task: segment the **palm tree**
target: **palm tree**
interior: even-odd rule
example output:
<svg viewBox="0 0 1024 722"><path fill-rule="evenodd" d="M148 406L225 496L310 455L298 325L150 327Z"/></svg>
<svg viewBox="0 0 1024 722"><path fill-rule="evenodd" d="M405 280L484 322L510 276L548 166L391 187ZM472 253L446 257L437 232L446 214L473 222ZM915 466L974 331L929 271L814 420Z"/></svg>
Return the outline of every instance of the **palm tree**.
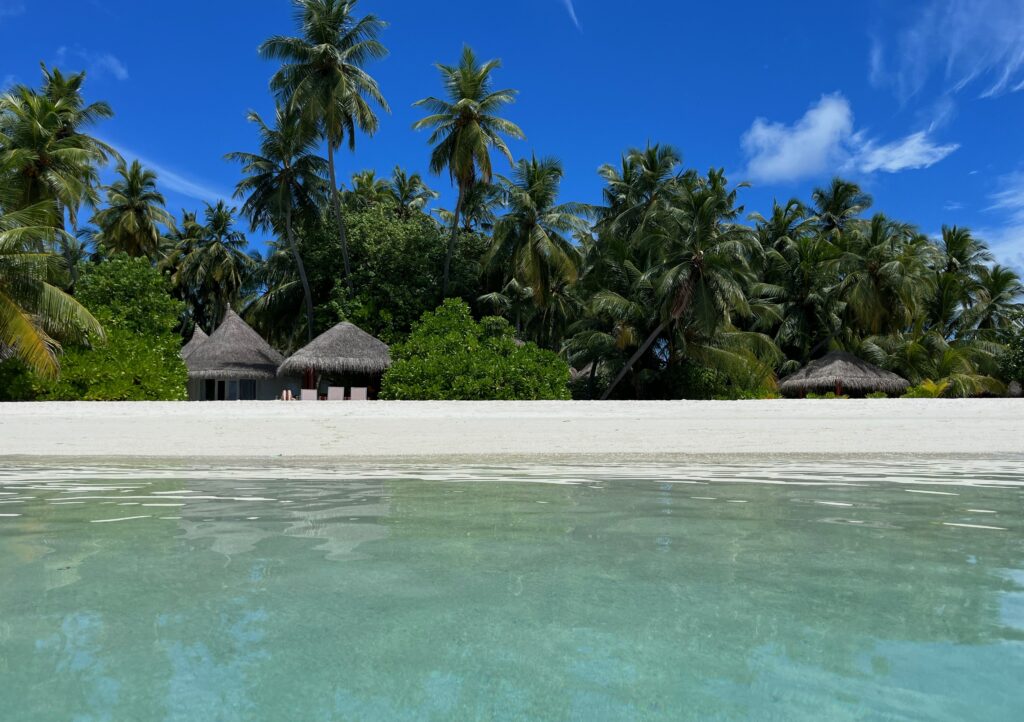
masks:
<svg viewBox="0 0 1024 722"><path fill-rule="evenodd" d="M772 305L775 313L764 313L763 318L774 331L774 341L796 361L789 366L798 367L803 365L828 344L840 329L845 306L838 292L840 250L814 228L814 220L799 200L791 199L784 205L774 203L771 216L767 218L753 213L759 244L764 255L761 264L760 281L752 285L749 291L761 301Z"/></svg>
<svg viewBox="0 0 1024 722"><path fill-rule="evenodd" d="M346 194L346 202L356 208L365 208L382 203L394 201L394 197L388 181L377 177L374 170L367 170L352 175L352 190Z"/></svg>
<svg viewBox="0 0 1024 722"><path fill-rule="evenodd" d="M123 252L131 256L153 258L157 256L163 236L160 226L173 230L175 223L173 217L164 207L165 199L156 186L157 176L152 170L146 169L136 159L128 166L123 160L118 163L117 172L118 180L104 188L107 195L107 206L94 215L93 220L100 229L98 240L104 247L115 252Z"/></svg>
<svg viewBox="0 0 1024 722"><path fill-rule="evenodd" d="M270 83L272 88L292 112L298 113L304 121L316 127L328 146L328 170L331 187L331 199L340 238L346 282L351 286L351 271L335 161L336 152L346 138L350 149L354 150L356 130L373 135L379 124L373 105L390 112L377 82L362 68L368 61L385 57L388 52L378 38L386 24L373 15L358 18L353 14L358 0L293 0L297 25L301 28L302 37L273 36L261 45L259 51L264 57L284 61Z"/></svg>
<svg viewBox="0 0 1024 722"><path fill-rule="evenodd" d="M877 214L869 221L849 225L842 238L844 246L840 264L842 276L840 292L847 305L848 319L847 328L869 334L897 333L908 328L925 306L927 297L934 289L934 279L929 270L935 264L936 248L910 225L893 221L882 214Z"/></svg>
<svg viewBox="0 0 1024 722"><path fill-rule="evenodd" d="M587 232L589 226L580 216L589 210L586 206L576 203L557 204L558 189L564 173L561 163L553 158L538 159L534 156L529 160L523 159L516 164L511 178L501 177L502 188L509 210L495 225L492 244L486 261L503 272L505 283L513 279L531 288L534 305L543 309L551 303L554 288L576 282L580 260L578 251L566 234Z"/></svg>
<svg viewBox="0 0 1024 722"><path fill-rule="evenodd" d="M973 237L969 229L956 226L942 226L940 246L943 264L942 272L955 274L962 278L976 278L994 260L992 255L985 243Z"/></svg>
<svg viewBox="0 0 1024 722"><path fill-rule="evenodd" d="M240 301L242 292L247 286L256 266L255 260L246 253L247 242L244 234L234 229L234 216L237 209L226 205L225 201L220 201L215 205L207 204L204 213L205 223L195 232L199 239L192 252L183 259L181 273L185 282L195 289L203 304L204 317L195 320L208 327L212 327L221 321L228 308Z"/></svg>
<svg viewBox="0 0 1024 722"><path fill-rule="evenodd" d="M0 99L0 164L7 170L7 180L18 193L11 199L11 207L20 208L46 203L50 205L51 225L62 228L64 211L76 222L78 209L83 205L93 205L97 200L98 166L106 161L106 154L100 149L83 142L82 138L67 132L68 114L61 104L24 87L18 87Z"/></svg>
<svg viewBox="0 0 1024 722"><path fill-rule="evenodd" d="M52 207L44 202L18 211L13 211L0 215L0 357L11 355L20 359L38 374L51 377L58 373L60 346L57 339L76 340L102 339L103 331L96 319L82 306L58 287L65 278L66 270L62 259L56 255L39 249L51 245L55 230L52 226Z"/></svg>
<svg viewBox="0 0 1024 722"><path fill-rule="evenodd" d="M633 148L623 155L618 168L610 164L602 165L597 172L605 182L603 194L605 202L601 220L598 224L598 232L613 232L627 237L631 235L657 204L668 204L677 185L684 181L684 174L679 170L683 156L672 146L660 144L649 144L643 149Z"/></svg>
<svg viewBox="0 0 1024 722"><path fill-rule="evenodd" d="M56 246L57 252L62 259L68 275L68 282L65 289L73 295L83 267L93 256L93 233L88 229L84 229L73 236L69 234L63 234L58 238Z"/></svg>
<svg viewBox="0 0 1024 722"><path fill-rule="evenodd" d="M650 224L638 240L642 249L656 261L648 273L661 320L627 362L605 392L603 398L607 398L635 364L664 332L677 329L684 320L690 330L704 338L711 338L731 313L750 314L750 306L743 289L749 274L749 258L754 240L752 231L736 222L743 209L736 206L736 188L729 189L723 172L713 170L705 177L692 177L677 189L678 196L670 208L654 211Z"/></svg>
<svg viewBox="0 0 1024 722"><path fill-rule="evenodd" d="M1014 270L998 264L989 267L985 267L979 271L977 299L974 305L965 312L970 327L991 336L1011 329L1024 310L1024 304L1020 300L1024 294L1024 286L1019 275Z"/></svg>
<svg viewBox="0 0 1024 722"><path fill-rule="evenodd" d="M439 174L446 169L458 188L458 197L452 219L452 228L443 271L442 295L447 297L451 260L457 239L459 218L462 211L466 193L478 180L489 184L492 178L491 149L497 149L513 164L512 155L503 136L521 139L526 137L518 126L494 114L514 101L517 91L509 89L492 91L491 73L500 66L500 60L491 60L481 64L470 47L465 46L458 66L438 64L447 98L427 97L416 102L413 106L426 108L429 115L413 124L416 130L429 128L433 131L428 142L433 146L430 167L432 173Z"/></svg>
<svg viewBox="0 0 1024 722"><path fill-rule="evenodd" d="M439 193L429 188L418 173L409 174L399 166L395 166L389 184L390 189L398 206L399 214L405 219L412 213L416 211L422 212L431 201L439 197Z"/></svg>
<svg viewBox="0 0 1024 722"><path fill-rule="evenodd" d="M244 177L238 184L235 197L245 199L241 213L249 219L253 230L270 229L279 233L283 230L302 285L305 303L308 339L312 340L314 329L312 292L295 236L293 223L295 216L315 211L326 194L327 186L324 176L327 162L314 153L315 134L289 114L286 109L278 108L274 127L270 127L254 111L249 114L249 120L257 125L260 138L260 150L258 154L244 153L230 153L227 158L242 164Z"/></svg>
<svg viewBox="0 0 1024 722"><path fill-rule="evenodd" d="M812 194L812 199L820 229L827 234L844 231L848 223L872 206L873 199L856 184L839 178L834 178L828 187L815 189Z"/></svg>

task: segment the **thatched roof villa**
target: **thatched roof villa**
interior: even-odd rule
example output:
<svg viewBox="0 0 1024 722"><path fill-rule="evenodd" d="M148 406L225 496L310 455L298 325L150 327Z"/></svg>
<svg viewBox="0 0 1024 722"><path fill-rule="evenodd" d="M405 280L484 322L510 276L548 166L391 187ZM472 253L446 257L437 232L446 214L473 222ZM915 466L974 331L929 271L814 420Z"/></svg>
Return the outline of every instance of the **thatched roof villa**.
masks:
<svg viewBox="0 0 1024 722"><path fill-rule="evenodd" d="M284 360L283 355L273 348L235 312L229 309L220 325L208 338L196 341L196 335L182 351L189 375L189 396L191 400L267 400L278 398L283 388L297 385L278 377L278 368ZM198 328L196 334L204 333Z"/></svg>
<svg viewBox="0 0 1024 722"><path fill-rule="evenodd" d="M871 393L882 392L892 395L899 395L905 392L909 386L909 382L898 375L871 364L848 352L834 351L821 358L811 362L799 371L783 379L779 385L779 391L786 396L802 397L809 393L825 394L831 392L841 395L864 396Z"/></svg>
<svg viewBox="0 0 1024 722"><path fill-rule="evenodd" d="M372 398L380 385L380 379L391 363L389 348L385 343L350 322L342 322L321 334L282 363L278 371L281 376L303 376L307 379L303 386L315 384L315 377L321 377L320 386L332 385L369 388Z"/></svg>
<svg viewBox="0 0 1024 722"><path fill-rule="evenodd" d="M181 357L185 359L209 338L200 326L197 325L189 342L183 346L180 352Z"/></svg>

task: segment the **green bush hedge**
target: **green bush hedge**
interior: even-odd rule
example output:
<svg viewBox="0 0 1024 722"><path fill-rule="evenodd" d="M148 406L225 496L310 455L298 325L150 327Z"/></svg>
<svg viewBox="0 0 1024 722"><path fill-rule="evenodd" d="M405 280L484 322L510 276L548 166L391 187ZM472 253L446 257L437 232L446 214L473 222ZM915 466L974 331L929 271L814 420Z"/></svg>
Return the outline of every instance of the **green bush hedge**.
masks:
<svg viewBox="0 0 1024 722"><path fill-rule="evenodd" d="M381 398L396 400L497 400L570 399L568 365L555 354L531 343L519 344L514 337L512 328L504 319L488 317L476 322L466 302L449 298L436 311L425 313L406 341L391 347L392 365L383 378Z"/></svg>

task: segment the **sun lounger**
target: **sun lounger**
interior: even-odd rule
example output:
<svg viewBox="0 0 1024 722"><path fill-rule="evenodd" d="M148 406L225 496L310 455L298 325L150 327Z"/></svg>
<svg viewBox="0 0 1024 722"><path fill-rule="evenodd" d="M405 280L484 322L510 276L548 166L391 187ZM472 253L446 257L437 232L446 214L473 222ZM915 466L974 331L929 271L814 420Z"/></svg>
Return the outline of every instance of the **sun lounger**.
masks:
<svg viewBox="0 0 1024 722"><path fill-rule="evenodd" d="M318 401L318 393L316 389L301 389L301 401Z"/></svg>
<svg viewBox="0 0 1024 722"><path fill-rule="evenodd" d="M352 387L350 395L350 400L355 401L366 401L368 398L368 389L365 387Z"/></svg>
<svg viewBox="0 0 1024 722"><path fill-rule="evenodd" d="M343 401L345 398L345 391L344 387L329 387L328 390L327 401Z"/></svg>

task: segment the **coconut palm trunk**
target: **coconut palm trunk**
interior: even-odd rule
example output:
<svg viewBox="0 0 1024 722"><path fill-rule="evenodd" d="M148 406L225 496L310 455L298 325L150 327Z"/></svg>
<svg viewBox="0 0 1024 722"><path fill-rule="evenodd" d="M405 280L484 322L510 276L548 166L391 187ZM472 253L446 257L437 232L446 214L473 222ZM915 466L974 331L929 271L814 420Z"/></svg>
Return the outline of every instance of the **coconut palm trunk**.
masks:
<svg viewBox="0 0 1024 722"><path fill-rule="evenodd" d="M345 280L350 292L353 287L347 241L347 236L342 211L340 193L336 177L335 156L338 144L330 141L328 151L328 164L331 193L332 205L339 232L339 238L342 252Z"/></svg>
<svg viewBox="0 0 1024 722"><path fill-rule="evenodd" d="M442 293L442 298L447 298L450 278L450 270L451 262L457 241L459 228L459 220L464 200L464 184L460 183L459 188L458 197L454 213L452 229L446 253L443 272Z"/></svg>
<svg viewBox="0 0 1024 722"><path fill-rule="evenodd" d="M293 255L303 289L307 320L307 340L312 342L313 336L313 308L311 291L304 264L298 249L294 234L292 223L292 211L289 206L286 211L285 223L289 246Z"/></svg>
<svg viewBox="0 0 1024 722"><path fill-rule="evenodd" d="M695 278L691 275L680 289L676 297L668 319L662 322L645 340L616 377L602 396L600 400L607 400L612 392L648 350L657 338L673 323L679 320L688 310L694 289Z"/></svg>

